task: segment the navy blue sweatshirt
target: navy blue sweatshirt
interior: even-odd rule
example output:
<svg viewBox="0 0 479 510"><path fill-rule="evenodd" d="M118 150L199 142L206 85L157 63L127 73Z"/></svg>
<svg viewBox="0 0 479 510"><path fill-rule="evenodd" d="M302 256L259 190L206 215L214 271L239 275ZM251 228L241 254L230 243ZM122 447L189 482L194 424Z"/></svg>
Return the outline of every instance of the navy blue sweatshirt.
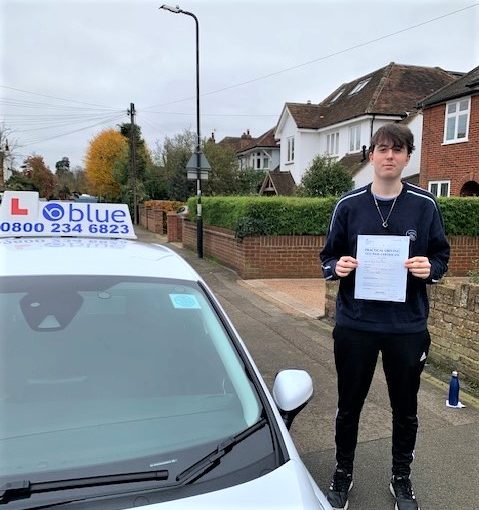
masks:
<svg viewBox="0 0 479 510"><path fill-rule="evenodd" d="M426 283L435 283L446 273L450 250L445 234L442 216L433 195L422 189L407 183L403 183L403 188L397 199L388 221L388 227L384 228L371 191L371 185L349 192L340 199L333 212L325 246L320 255L325 280L339 279L335 271L336 263L342 255L356 257L357 235L393 235L408 236L410 240L409 257L427 256L431 264L431 273L427 280L414 277L409 271L407 277L406 302L373 301L354 298L355 270L346 277L341 278L336 306L336 324L360 330L390 333L411 333L426 330L429 307L426 287ZM394 200L383 200L376 198L382 214L386 219Z"/></svg>

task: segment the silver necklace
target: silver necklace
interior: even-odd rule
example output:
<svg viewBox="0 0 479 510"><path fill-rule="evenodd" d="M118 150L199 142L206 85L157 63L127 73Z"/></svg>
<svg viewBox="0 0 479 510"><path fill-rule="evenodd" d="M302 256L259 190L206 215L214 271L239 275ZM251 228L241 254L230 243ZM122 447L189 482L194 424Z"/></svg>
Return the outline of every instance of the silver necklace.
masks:
<svg viewBox="0 0 479 510"><path fill-rule="evenodd" d="M373 194L374 201L378 212L380 217L382 221L382 226L385 228L389 227L388 226L388 221L390 217L399 195L395 197L388 214L386 218L384 218L382 214L375 195Z"/></svg>

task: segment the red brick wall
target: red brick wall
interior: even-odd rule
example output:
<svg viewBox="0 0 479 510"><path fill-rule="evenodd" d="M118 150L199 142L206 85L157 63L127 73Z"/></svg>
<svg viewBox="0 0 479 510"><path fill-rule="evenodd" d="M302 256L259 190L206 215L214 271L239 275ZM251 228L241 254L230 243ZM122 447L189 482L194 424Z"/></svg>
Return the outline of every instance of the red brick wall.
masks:
<svg viewBox="0 0 479 510"><path fill-rule="evenodd" d="M150 207L146 207L140 204L139 209L139 224L151 231L160 234L165 234L167 229L166 215L166 211Z"/></svg>
<svg viewBox="0 0 479 510"><path fill-rule="evenodd" d="M325 236L255 236L247 237L240 241L236 240L232 232L226 229L208 226L204 228L203 237L203 246L204 256L216 259L222 264L235 270L242 279L271 278L301 278L322 277L319 259L319 253L324 245ZM479 259L479 237L451 236L449 240L451 247L451 257L449 267L448 276L465 276L469 270L474 269L474 261ZM183 245L191 250L196 251L196 228L195 223L188 221L183 221Z"/></svg>
<svg viewBox="0 0 479 510"><path fill-rule="evenodd" d="M203 239L204 255L216 259L224 265L233 269L244 279L265 278L295 278L322 277L318 255L320 250L324 244L324 236L260 236L246 237L242 241L236 240L231 231L214 227L204 227ZM194 223L185 220L183 227L183 245L196 251L196 228Z"/></svg>
<svg viewBox="0 0 479 510"><path fill-rule="evenodd" d="M182 242L182 227L183 217L179 216L174 212L168 212L167 215L167 236L168 242Z"/></svg>
<svg viewBox="0 0 479 510"><path fill-rule="evenodd" d="M213 227L204 227L203 232L203 247L204 255L215 259L224 265L233 269L240 275L245 273L245 259L243 243L238 243L230 230ZM196 226L194 222L183 220L183 246L196 251Z"/></svg>
<svg viewBox="0 0 479 510"><path fill-rule="evenodd" d="M462 186L469 181L479 182L479 95L471 97L471 105L468 141L454 144L443 145L445 116L445 104L434 106L423 111L423 127L421 157L420 182L421 187L428 189L428 182L432 180L451 180L450 196L459 196Z"/></svg>
<svg viewBox="0 0 479 510"><path fill-rule="evenodd" d="M475 269L476 271L478 266L476 261L479 260L479 237L459 236L449 236L448 238L451 248L451 254L447 276L466 276L469 271Z"/></svg>

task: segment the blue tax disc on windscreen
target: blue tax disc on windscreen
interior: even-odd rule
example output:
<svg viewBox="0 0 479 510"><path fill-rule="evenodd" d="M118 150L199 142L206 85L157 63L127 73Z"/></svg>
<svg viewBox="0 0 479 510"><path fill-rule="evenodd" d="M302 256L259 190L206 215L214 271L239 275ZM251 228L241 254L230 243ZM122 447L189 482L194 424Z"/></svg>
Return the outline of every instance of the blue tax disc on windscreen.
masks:
<svg viewBox="0 0 479 510"><path fill-rule="evenodd" d="M199 309L201 308L195 295L189 294L169 294L170 299L175 309Z"/></svg>

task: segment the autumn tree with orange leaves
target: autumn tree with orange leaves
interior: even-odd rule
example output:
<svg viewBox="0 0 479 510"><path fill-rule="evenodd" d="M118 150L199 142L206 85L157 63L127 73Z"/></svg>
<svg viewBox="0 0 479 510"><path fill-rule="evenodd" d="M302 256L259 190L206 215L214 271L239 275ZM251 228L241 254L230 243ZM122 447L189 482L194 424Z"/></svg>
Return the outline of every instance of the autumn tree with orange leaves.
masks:
<svg viewBox="0 0 479 510"><path fill-rule="evenodd" d="M90 141L85 158L85 171L89 186L90 193L101 198L102 201L114 201L118 199L120 195L120 184L115 180L114 173L114 169L118 162L128 158L128 141L120 132L111 128L102 131Z"/></svg>

